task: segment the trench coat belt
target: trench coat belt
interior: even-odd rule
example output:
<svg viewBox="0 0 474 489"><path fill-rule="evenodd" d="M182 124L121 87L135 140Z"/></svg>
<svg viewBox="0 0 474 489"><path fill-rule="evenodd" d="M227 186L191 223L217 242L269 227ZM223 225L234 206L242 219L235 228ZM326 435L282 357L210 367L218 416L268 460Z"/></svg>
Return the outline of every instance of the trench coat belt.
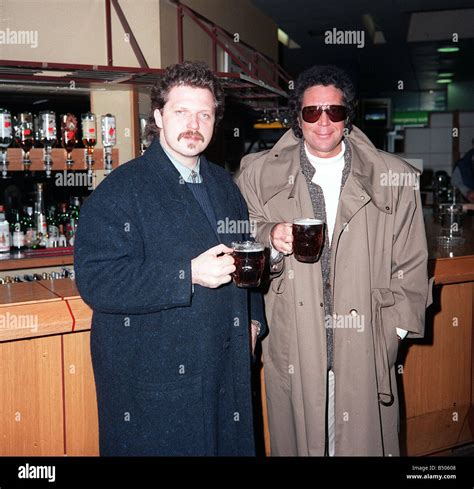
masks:
<svg viewBox="0 0 474 489"><path fill-rule="evenodd" d="M392 390L388 352L382 318L382 308L394 305L395 302L392 290L385 288L376 288L372 290L372 329L374 345L375 363L376 374L378 395L378 399L381 404L388 406L392 404L394 400L394 396Z"/></svg>

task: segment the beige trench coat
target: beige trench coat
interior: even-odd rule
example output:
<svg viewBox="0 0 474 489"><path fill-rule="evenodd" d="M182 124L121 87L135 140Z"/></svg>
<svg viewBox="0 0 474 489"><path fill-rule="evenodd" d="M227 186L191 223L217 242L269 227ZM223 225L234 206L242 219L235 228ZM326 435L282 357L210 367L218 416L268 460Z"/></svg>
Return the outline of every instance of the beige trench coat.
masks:
<svg viewBox="0 0 474 489"><path fill-rule="evenodd" d="M399 455L399 412L395 366L398 349L396 327L408 330L408 338L421 338L424 333L425 308L432 301L427 274L427 246L419 191L410 185L392 186L386 182L396 183L394 174L405 174L405 183L418 175L411 166L397 157L377 150L363 133L355 127L346 139L352 150L351 170L340 198L331 248L331 283L336 324L334 331L335 413L335 455ZM269 333L262 343L272 455L324 456L327 358L323 300L323 286L320 261L314 264L300 263L291 255L284 258L282 273L274 275L265 299ZM237 182L248 204L250 216L257 223L257 239L268 244L270 230L278 222L290 222L297 217L314 217L308 187L300 168L299 142L290 129L271 150L245 156Z"/></svg>

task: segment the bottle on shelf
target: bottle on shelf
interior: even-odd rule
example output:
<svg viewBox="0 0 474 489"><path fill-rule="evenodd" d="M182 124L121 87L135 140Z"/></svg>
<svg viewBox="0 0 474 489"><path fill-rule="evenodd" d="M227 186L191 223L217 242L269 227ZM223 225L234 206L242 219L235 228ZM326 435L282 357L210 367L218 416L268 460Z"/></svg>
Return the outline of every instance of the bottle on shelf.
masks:
<svg viewBox="0 0 474 489"><path fill-rule="evenodd" d="M77 228L79 218L80 208L80 201L79 197L75 196L72 199L72 205L70 206L69 219L68 233L69 241L69 245L72 246L74 245L74 239Z"/></svg>
<svg viewBox="0 0 474 489"><path fill-rule="evenodd" d="M67 207L67 203L61 202L59 205L59 209L57 219L59 231L59 238L58 242L60 247L67 246L67 240L68 234L67 234L70 216Z"/></svg>
<svg viewBox="0 0 474 489"><path fill-rule="evenodd" d="M47 244L47 226L45 208L43 190L43 183L37 183L36 188L35 215L35 222L37 233L37 242L35 248L46 248Z"/></svg>
<svg viewBox="0 0 474 489"><path fill-rule="evenodd" d="M47 216L47 222L48 244L49 248L58 246L59 230L56 214L56 207L52 205L48 207Z"/></svg>
<svg viewBox="0 0 474 489"><path fill-rule="evenodd" d="M4 206L0 204L0 255L10 254L10 231L9 224L5 217L5 213Z"/></svg>
<svg viewBox="0 0 474 489"><path fill-rule="evenodd" d="M21 253L25 248L25 235L22 226L19 209L12 209L10 213L11 217L10 227L11 237L11 251L14 253Z"/></svg>
<svg viewBox="0 0 474 489"><path fill-rule="evenodd" d="M0 141L1 163L2 177L3 179L7 178L8 174L7 172L9 163L8 162L7 149L13 141L12 121L10 112L4 109L0 109Z"/></svg>
<svg viewBox="0 0 474 489"><path fill-rule="evenodd" d="M31 206L27 206L23 215L21 222L22 229L25 235L25 247L28 249L32 249L36 241L36 230L34 222L33 207Z"/></svg>

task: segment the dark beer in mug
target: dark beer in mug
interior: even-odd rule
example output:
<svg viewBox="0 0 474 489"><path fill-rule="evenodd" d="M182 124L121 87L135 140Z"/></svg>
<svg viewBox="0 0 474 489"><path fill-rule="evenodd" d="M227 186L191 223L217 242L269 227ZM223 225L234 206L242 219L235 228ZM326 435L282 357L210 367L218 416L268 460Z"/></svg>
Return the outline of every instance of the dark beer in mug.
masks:
<svg viewBox="0 0 474 489"><path fill-rule="evenodd" d="M300 218L294 220L292 228L293 236L293 251L296 259L301 262L309 263L313 263L318 260L324 241L324 222L320 220L311 218Z"/></svg>
<svg viewBox="0 0 474 489"><path fill-rule="evenodd" d="M247 288L259 286L264 269L265 264L264 245L260 243L250 241L232 242L234 262L236 269L232 276L235 284L239 287Z"/></svg>

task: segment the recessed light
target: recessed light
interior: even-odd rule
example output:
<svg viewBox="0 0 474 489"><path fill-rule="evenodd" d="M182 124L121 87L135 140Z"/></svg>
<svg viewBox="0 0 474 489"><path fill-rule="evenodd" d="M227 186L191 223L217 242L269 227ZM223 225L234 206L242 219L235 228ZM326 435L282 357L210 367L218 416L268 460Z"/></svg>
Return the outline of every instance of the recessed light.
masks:
<svg viewBox="0 0 474 489"><path fill-rule="evenodd" d="M459 51L459 47L452 46L449 46L445 47L441 47L437 49L438 52L443 53L448 53L457 52Z"/></svg>
<svg viewBox="0 0 474 489"><path fill-rule="evenodd" d="M448 84L452 82L452 80L448 78L442 78L444 79L439 79L438 78L437 83L442 84Z"/></svg>
<svg viewBox="0 0 474 489"><path fill-rule="evenodd" d="M68 77L74 74L72 73L74 72L63 71L43 70L44 71L37 72L32 75L36 76L40 76L58 77Z"/></svg>
<svg viewBox="0 0 474 489"><path fill-rule="evenodd" d="M448 78L453 76L455 74L451 72L441 72L443 73L438 73L438 77L443 78Z"/></svg>

